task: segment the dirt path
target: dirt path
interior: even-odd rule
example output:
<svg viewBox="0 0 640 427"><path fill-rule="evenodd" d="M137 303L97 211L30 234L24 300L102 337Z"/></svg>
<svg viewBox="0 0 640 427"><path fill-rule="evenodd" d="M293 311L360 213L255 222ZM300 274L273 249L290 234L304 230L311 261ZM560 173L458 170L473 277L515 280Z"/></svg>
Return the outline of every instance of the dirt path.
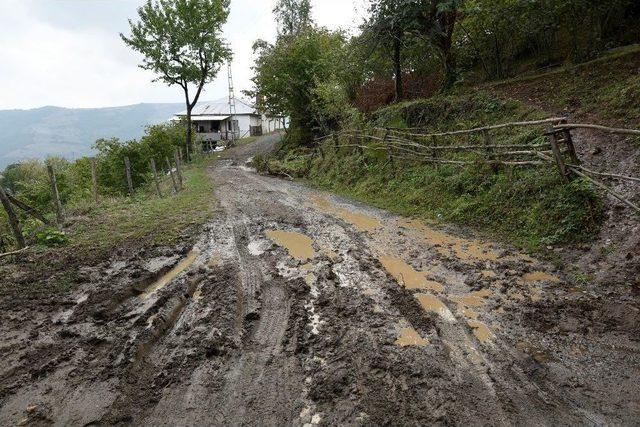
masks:
<svg viewBox="0 0 640 427"><path fill-rule="evenodd" d="M237 149L210 169L223 214L207 227L195 248L156 248L131 260L117 260L86 270L87 282L63 306L32 313L8 312L1 326L3 360L0 366L0 425L27 423L65 425L107 424L172 425L487 424L588 425L637 423L640 412L640 355L637 299L630 295L598 295L570 283L554 268L504 246L487 243L442 227L400 217L283 180L260 176L245 166L248 157L276 143L273 136Z"/></svg>

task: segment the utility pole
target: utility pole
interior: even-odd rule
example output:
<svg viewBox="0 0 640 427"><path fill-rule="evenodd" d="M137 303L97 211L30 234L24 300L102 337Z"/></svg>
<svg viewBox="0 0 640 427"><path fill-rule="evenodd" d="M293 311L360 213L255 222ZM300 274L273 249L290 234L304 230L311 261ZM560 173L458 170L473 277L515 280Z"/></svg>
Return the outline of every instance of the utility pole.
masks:
<svg viewBox="0 0 640 427"><path fill-rule="evenodd" d="M230 145L234 144L236 128L234 119L237 113L236 108L234 88L232 72L232 65L230 60L228 63L228 77L229 99L229 110L230 116L229 120L231 124L231 134Z"/></svg>

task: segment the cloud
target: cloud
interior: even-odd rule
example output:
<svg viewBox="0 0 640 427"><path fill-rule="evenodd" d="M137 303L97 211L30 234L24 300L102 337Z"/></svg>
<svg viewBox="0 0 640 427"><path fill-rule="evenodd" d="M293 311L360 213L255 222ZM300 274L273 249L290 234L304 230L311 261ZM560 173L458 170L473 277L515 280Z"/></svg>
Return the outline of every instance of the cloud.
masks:
<svg viewBox="0 0 640 427"><path fill-rule="evenodd" d="M0 109L29 108L51 105L70 107L101 107L133 104L143 102L183 102L179 88L169 88L160 83L152 83L153 74L137 67L140 57L125 46L117 35L128 30L127 18L135 18L137 8L143 0L1 0L0 10ZM232 0L230 17L224 32L234 51L233 72L237 94L250 87L253 42L260 38L270 40L275 38L275 23L271 12L276 0ZM318 24L334 29L339 27L348 28L359 24L364 0L314 0L314 16ZM217 80L208 85L202 99L215 99L227 94L226 70L222 69Z"/></svg>

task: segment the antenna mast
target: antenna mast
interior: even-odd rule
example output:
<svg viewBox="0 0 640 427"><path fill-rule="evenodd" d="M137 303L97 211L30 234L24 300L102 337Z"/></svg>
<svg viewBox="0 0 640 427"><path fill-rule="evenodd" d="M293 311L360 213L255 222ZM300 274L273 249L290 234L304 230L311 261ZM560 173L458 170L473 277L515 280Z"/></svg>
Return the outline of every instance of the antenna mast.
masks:
<svg viewBox="0 0 640 427"><path fill-rule="evenodd" d="M235 124L234 119L236 115L236 106L234 88L232 72L232 66L230 60L228 63L228 77L229 99L229 105L230 121L232 129L231 136L230 140L232 144L235 139L236 128Z"/></svg>

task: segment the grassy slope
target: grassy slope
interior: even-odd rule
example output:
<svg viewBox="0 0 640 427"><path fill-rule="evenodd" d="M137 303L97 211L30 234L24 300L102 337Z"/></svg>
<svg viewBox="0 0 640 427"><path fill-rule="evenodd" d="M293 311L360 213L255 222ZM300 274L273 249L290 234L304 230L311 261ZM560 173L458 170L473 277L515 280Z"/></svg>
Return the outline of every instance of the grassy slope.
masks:
<svg viewBox="0 0 640 427"><path fill-rule="evenodd" d="M470 167L424 165L406 162L393 168L384 158L366 151L364 156L349 152L330 153L324 162L312 153L300 150L281 154L267 163L272 172L284 172L307 180L314 185L406 215L440 219L470 226L532 250L548 245L589 240L597 231L602 218L601 202L593 190L581 180L570 185L564 185L554 169L545 167L530 169L505 168L495 174L490 168L481 165ZM462 92L456 95L442 96L399 104L378 111L374 119L380 125L403 127L417 126L442 130L467 128L479 125L545 117L545 113L516 101L506 101L481 92ZM541 130L521 129L493 133L496 142L535 143L541 141Z"/></svg>
<svg viewBox="0 0 640 427"><path fill-rule="evenodd" d="M0 266L0 274L9 276L17 272L23 277L18 282L4 281L0 285L0 294L27 291L32 294L66 291L72 288L77 274L77 266L91 265L109 258L115 252L133 253L153 245L173 244L190 235L188 231L206 222L215 214L216 204L212 194L212 184L205 171L210 161L203 159L188 166L185 171L185 190L175 195L158 199L149 188L131 199L122 197L102 200L99 206L79 205L69 207L69 216L75 216L73 224L67 232L70 240L67 245L57 248L35 247L29 251L30 262ZM163 194L170 195L170 183L165 179L163 183ZM51 275L56 279L47 280Z"/></svg>
<svg viewBox="0 0 640 427"><path fill-rule="evenodd" d="M312 184L401 213L420 217L437 218L471 226L533 250L549 244L572 243L591 240L597 232L603 217L601 200L589 185L579 180L568 186L561 182L553 170L537 169L511 169L495 174L481 167L465 168L405 164L394 170L373 158L366 159L353 154L334 156L321 163L307 152L281 153L280 159L271 159L270 166L276 173L284 169L290 174L305 178ZM444 130L468 128L477 125L538 118L567 113L572 121L586 121L633 128L640 127L640 44L613 50L603 57L584 64L566 66L544 73L483 85L478 88L462 87L454 95L410 102L381 109L374 117L376 124L396 127L415 126ZM539 134L529 134L525 130L516 132L514 140L520 143L534 140ZM498 140L505 141L511 137L498 134Z"/></svg>
<svg viewBox="0 0 640 427"><path fill-rule="evenodd" d="M501 97L513 98L550 112L570 114L572 119L589 119L609 124L638 128L640 123L640 44L614 50L602 57L587 63L562 67L547 73L529 76L486 85L482 88Z"/></svg>

